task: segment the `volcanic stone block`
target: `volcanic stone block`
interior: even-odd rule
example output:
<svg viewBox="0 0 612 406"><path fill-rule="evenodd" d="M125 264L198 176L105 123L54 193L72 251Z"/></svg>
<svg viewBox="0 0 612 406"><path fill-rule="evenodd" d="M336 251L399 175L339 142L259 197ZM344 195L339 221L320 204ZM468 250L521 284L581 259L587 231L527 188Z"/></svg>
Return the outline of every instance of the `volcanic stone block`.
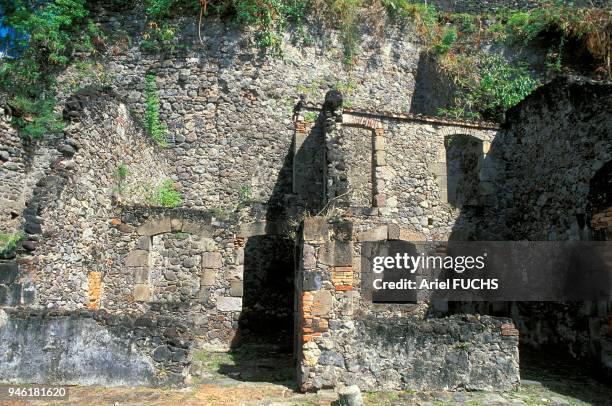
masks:
<svg viewBox="0 0 612 406"><path fill-rule="evenodd" d="M304 241L314 243L322 243L328 240L328 227L327 220L322 217L313 217L304 219L304 223L303 232Z"/></svg>
<svg viewBox="0 0 612 406"><path fill-rule="evenodd" d="M445 162L432 162L434 163L429 163L428 166L430 172L437 176L447 176L447 167Z"/></svg>
<svg viewBox="0 0 612 406"><path fill-rule="evenodd" d="M222 267L222 257L220 253L218 252L206 252L202 254L202 268L210 268L217 269Z"/></svg>
<svg viewBox="0 0 612 406"><path fill-rule="evenodd" d="M238 297L219 297L217 300L217 309L220 311L242 311L242 298Z"/></svg>
<svg viewBox="0 0 612 406"><path fill-rule="evenodd" d="M242 297L243 295L243 281L239 280L234 280L230 281L230 296L237 297Z"/></svg>
<svg viewBox="0 0 612 406"><path fill-rule="evenodd" d="M385 151L379 150L380 151L375 151L375 157L374 155L375 160L375 164L378 166L383 166L387 164L386 159L386 155Z"/></svg>
<svg viewBox="0 0 612 406"><path fill-rule="evenodd" d="M314 303L312 311L312 316L328 316L332 309L333 299L331 292L326 290L319 290L313 294Z"/></svg>
<svg viewBox="0 0 612 406"><path fill-rule="evenodd" d="M21 304L22 296L22 284L14 283L13 284L9 286L10 296L10 304L13 305L17 305Z"/></svg>
<svg viewBox="0 0 612 406"><path fill-rule="evenodd" d="M209 269L202 271L200 283L201 286L213 286L215 283L216 275L216 271Z"/></svg>
<svg viewBox="0 0 612 406"><path fill-rule="evenodd" d="M183 224L183 220L182 219L174 218L172 219L171 220L171 231L175 232L179 232L182 231Z"/></svg>
<svg viewBox="0 0 612 406"><path fill-rule="evenodd" d="M149 252L144 250L135 250L130 252L126 258L125 265L129 267L144 267L148 266L149 258Z"/></svg>
<svg viewBox="0 0 612 406"><path fill-rule="evenodd" d="M137 230L138 234L143 235L156 235L164 233L169 233L171 230L171 218L163 218L156 220L151 220L144 224L140 226Z"/></svg>
<svg viewBox="0 0 612 406"><path fill-rule="evenodd" d="M374 137L374 147L375 151L383 151L385 148L385 141L384 136L378 135Z"/></svg>
<svg viewBox="0 0 612 406"><path fill-rule="evenodd" d="M381 226L376 228L359 233L357 237L358 241L379 241L387 239L388 231L387 226Z"/></svg>
<svg viewBox="0 0 612 406"><path fill-rule="evenodd" d="M244 264L244 254L245 256L244 248L242 247L237 247L235 251L235 257L236 265L240 265Z"/></svg>
<svg viewBox="0 0 612 406"><path fill-rule="evenodd" d="M319 262L332 266L351 266L352 264L353 247L351 241L330 241L322 246L319 252Z"/></svg>
<svg viewBox="0 0 612 406"><path fill-rule="evenodd" d="M386 237L390 240L396 240L400 239L400 230L401 232L399 225L391 223L392 224L388 224L388 237Z"/></svg>
<svg viewBox="0 0 612 406"><path fill-rule="evenodd" d="M182 232L183 232L209 238L212 237L212 229L210 225L204 223L187 220L183 220L182 227Z"/></svg>
<svg viewBox="0 0 612 406"><path fill-rule="evenodd" d="M151 242L151 237L149 236L141 236L138 241L138 248L141 250L146 250L146 251L150 250Z"/></svg>
<svg viewBox="0 0 612 406"><path fill-rule="evenodd" d="M320 290L322 286L322 276L317 272L304 272L303 277L303 291L313 291Z"/></svg>
<svg viewBox="0 0 612 406"><path fill-rule="evenodd" d="M307 270L316 268L316 260L315 251L313 246L308 244L304 244L303 249L303 257L302 261L303 265L303 269Z"/></svg>
<svg viewBox="0 0 612 406"><path fill-rule="evenodd" d="M146 267L136 267L138 268L134 268L134 282L138 284L143 284L148 283L149 275L149 269Z"/></svg>
<svg viewBox="0 0 612 406"><path fill-rule="evenodd" d="M137 301L148 301L150 298L150 288L148 284L136 284L134 288L134 300Z"/></svg>
<svg viewBox="0 0 612 406"><path fill-rule="evenodd" d="M16 278L18 274L18 264L15 262L4 262L0 264L0 284L9 284L13 282Z"/></svg>

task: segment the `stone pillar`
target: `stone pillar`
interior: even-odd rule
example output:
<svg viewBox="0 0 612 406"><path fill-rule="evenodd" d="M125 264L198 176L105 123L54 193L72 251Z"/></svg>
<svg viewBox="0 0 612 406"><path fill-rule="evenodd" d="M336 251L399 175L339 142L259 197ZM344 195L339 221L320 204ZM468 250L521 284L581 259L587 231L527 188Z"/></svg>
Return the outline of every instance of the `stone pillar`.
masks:
<svg viewBox="0 0 612 406"><path fill-rule="evenodd" d="M350 205L350 197L348 194L348 179L346 171L347 165L342 152L339 147L340 138L340 134L337 130L337 125L342 122L342 96L340 92L336 91L330 91L326 96L323 113L324 117L325 153L325 173L326 185L325 202L328 203L333 199L336 206L347 207Z"/></svg>
<svg viewBox="0 0 612 406"><path fill-rule="evenodd" d="M331 224L324 217L312 217L304 220L298 242L298 260L296 274L297 334L296 346L297 366L297 379L301 390L307 391L321 387L313 383L314 376L320 376L328 362L345 364L341 352L322 344L330 330L330 323L344 321L351 316L342 305L346 300L347 295L351 300L354 287L352 261L353 263L352 223L347 221ZM335 385L335 382L326 382L325 385ZM330 235L338 236L332 239Z"/></svg>

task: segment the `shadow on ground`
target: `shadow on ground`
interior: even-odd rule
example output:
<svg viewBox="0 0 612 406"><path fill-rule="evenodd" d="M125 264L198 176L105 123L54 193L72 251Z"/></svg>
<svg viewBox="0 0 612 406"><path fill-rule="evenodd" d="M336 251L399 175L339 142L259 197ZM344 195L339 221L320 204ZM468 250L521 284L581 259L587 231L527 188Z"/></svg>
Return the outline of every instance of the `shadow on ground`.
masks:
<svg viewBox="0 0 612 406"><path fill-rule="evenodd" d="M286 386L293 389L295 385L294 378L293 354L281 347L268 344L247 343L232 349L228 352L200 352L197 357L202 366L200 373L202 383L211 383L252 382L269 383Z"/></svg>
<svg viewBox="0 0 612 406"><path fill-rule="evenodd" d="M521 348L521 378L525 387L534 386L541 386L552 392L570 397L585 403L598 406L612 405L612 382L606 382L595 365L589 365L583 361L579 362L573 359L569 358L569 354L549 352L540 352L526 348Z"/></svg>

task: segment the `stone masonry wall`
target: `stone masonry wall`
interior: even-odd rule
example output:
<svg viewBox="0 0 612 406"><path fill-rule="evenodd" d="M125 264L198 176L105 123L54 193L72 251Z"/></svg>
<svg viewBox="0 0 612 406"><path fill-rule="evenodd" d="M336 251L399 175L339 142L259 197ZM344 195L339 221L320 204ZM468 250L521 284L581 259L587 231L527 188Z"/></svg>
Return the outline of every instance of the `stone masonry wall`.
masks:
<svg viewBox="0 0 612 406"><path fill-rule="evenodd" d="M448 140L455 139L461 151L473 161L471 169L464 174L472 186L474 197L469 203L482 207L493 206L495 202L493 183L503 176L503 169L487 156L492 141L499 131L494 125L483 123L460 123L409 115L378 115L349 111L328 114L325 134L327 154L327 198L331 205L350 210L351 215L359 218L358 225L362 222L384 224L392 222L421 235L428 240L446 240L461 227L457 220L464 222L471 216L469 210L449 198L448 190L456 187L457 175L452 173L454 162L449 161L453 156L447 157ZM357 150L363 155L364 145L369 145L369 172L363 161L354 159ZM360 174L359 186L355 191L352 183L356 173ZM366 204L363 195L368 190L370 194L371 204ZM466 159L462 156L457 163L465 164Z"/></svg>
<svg viewBox="0 0 612 406"><path fill-rule="evenodd" d="M592 82L578 78L561 78L535 91L508 114L508 129L491 146L491 157L505 161L508 171L503 186L499 188L500 214L504 219L508 232L514 239L541 240L593 240L600 224L593 218L592 181L612 160L609 111L612 107L611 84ZM513 316L517 321L525 343L540 349L553 343L575 357L585 359L603 359L599 352L601 338L609 333L607 316L612 314L612 302L590 303L567 303L535 304L519 303L513 306ZM601 177L610 182L609 172Z"/></svg>
<svg viewBox="0 0 612 406"><path fill-rule="evenodd" d="M373 304L361 287L360 279L368 276L361 274L358 247L363 240L412 239L412 234L393 225L353 234L351 222L332 223L320 216L305 219L299 246L301 253L298 260L297 293L299 325L297 346L298 372L298 384L302 390L310 390L356 384L363 390L440 389L508 389L519 382L518 357L518 332L510 319L488 317L464 316L425 319L417 313L410 314L411 309L418 310L421 305L397 305Z"/></svg>
<svg viewBox="0 0 612 406"><path fill-rule="evenodd" d="M112 31L121 29L132 39L131 46L115 46L105 56L104 67L113 86L126 102L128 109L140 113L144 111L144 82L146 74L155 74L161 103L161 120L168 128L168 135L175 140L170 153L175 154L173 179L181 184L184 194L184 206L192 208L208 209L216 207L232 210L239 203L241 189L249 188L253 200L266 204L282 203L286 194L291 194L290 152L293 139L292 109L301 93L307 94L307 103L319 104L328 88L340 85L351 88L350 99L355 107L374 108L381 106L396 111L408 111L416 79L419 59L423 50L417 42L410 41L412 27L395 28L381 39L367 34L362 37L356 62L350 74L342 66L342 44L336 34L309 27L314 44L302 47L292 45L290 39L283 43L283 58L263 54L254 46L252 35L219 21L208 19L202 28L202 45L192 20L174 21L178 40L188 49L172 52L148 53L139 48L145 28L141 10L135 8L120 15L99 11L99 20Z"/></svg>

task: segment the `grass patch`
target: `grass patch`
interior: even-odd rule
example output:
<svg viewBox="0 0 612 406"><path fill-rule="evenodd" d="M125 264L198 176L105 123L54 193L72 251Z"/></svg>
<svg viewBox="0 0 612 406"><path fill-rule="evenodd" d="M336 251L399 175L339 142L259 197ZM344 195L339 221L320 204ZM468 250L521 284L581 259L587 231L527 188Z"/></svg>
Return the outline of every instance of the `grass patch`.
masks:
<svg viewBox="0 0 612 406"><path fill-rule="evenodd" d="M180 204L181 200L181 194L174 187L172 180L168 179L163 182L161 186L156 187L152 192L152 194L149 199L150 203L157 205L170 208L175 208Z"/></svg>
<svg viewBox="0 0 612 406"><path fill-rule="evenodd" d="M0 257L4 257L12 255L16 249L18 244L26 235L21 231L19 231L11 234L0 233Z"/></svg>

